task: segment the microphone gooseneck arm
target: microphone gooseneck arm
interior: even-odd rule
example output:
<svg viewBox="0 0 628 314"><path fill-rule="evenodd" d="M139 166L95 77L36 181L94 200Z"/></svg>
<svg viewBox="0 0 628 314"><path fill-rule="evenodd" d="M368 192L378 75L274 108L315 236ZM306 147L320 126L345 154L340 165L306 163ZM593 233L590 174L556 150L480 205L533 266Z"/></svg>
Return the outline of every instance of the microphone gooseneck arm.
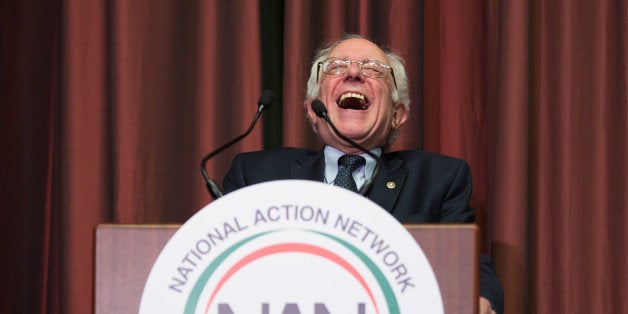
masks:
<svg viewBox="0 0 628 314"><path fill-rule="evenodd" d="M366 196L369 192L372 186L373 180L377 175L379 170L380 164L380 157L365 148L347 137L339 131L329 118L327 109L321 100L315 99L311 104L311 108L317 116L325 120L330 126L336 135L349 144L372 157L376 162L373 172L371 176L362 186L359 191L360 195Z"/></svg>
<svg viewBox="0 0 628 314"><path fill-rule="evenodd" d="M206 183L207 188L211 196L216 200L224 195L216 183L211 179L210 179L206 169L206 164L208 160L241 140L251 132L262 113L266 109L272 104L274 96L273 92L269 90L265 90L260 97L258 103L258 109L254 118L246 131L242 134L215 150L206 155L201 162L201 171Z"/></svg>

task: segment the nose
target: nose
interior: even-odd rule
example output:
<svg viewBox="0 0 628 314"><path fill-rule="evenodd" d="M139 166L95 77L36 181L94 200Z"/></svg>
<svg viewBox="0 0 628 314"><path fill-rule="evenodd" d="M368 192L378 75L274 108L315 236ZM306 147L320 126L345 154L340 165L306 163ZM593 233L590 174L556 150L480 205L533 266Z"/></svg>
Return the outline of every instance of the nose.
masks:
<svg viewBox="0 0 628 314"><path fill-rule="evenodd" d="M360 65L356 62L352 62L347 70L345 74L345 81L362 81L363 79L359 66Z"/></svg>

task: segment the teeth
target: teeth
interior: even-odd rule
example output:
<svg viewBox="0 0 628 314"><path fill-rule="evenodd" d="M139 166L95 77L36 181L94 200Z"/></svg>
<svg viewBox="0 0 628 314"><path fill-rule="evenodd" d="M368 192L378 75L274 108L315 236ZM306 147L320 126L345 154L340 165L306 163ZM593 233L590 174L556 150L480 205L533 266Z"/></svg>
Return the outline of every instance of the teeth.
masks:
<svg viewBox="0 0 628 314"><path fill-rule="evenodd" d="M339 102L342 102L344 99L349 98L357 98L361 100L363 100L366 98L362 95L357 93L346 93L340 96Z"/></svg>
<svg viewBox="0 0 628 314"><path fill-rule="evenodd" d="M347 92L349 93L342 94L337 102L338 106L343 109L364 110L368 109L369 105L368 104L365 96L361 94L357 93Z"/></svg>

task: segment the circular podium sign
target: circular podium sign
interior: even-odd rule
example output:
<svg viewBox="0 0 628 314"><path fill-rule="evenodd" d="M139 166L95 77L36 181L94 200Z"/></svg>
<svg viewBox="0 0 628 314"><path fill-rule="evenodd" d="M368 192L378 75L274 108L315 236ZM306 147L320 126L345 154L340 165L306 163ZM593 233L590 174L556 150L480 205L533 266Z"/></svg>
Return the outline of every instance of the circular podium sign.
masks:
<svg viewBox="0 0 628 314"><path fill-rule="evenodd" d="M436 279L428 261L419 246L403 226L385 210L359 194L318 182L295 180L285 180L253 185L226 195L206 206L187 221L168 242L157 259L147 280L141 300L140 313L198 313L231 314L259 313L263 314L396 313L443 313L443 304Z"/></svg>

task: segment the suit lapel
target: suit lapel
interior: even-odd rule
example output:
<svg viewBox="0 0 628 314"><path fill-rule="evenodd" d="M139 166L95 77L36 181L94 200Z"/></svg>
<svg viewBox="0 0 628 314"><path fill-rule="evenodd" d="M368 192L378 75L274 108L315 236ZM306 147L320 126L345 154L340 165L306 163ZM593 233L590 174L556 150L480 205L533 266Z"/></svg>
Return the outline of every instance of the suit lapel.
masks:
<svg viewBox="0 0 628 314"><path fill-rule="evenodd" d="M408 169L403 167L403 161L396 159L388 159L384 153L381 160L382 162L380 166L379 173L375 179L372 189L367 197L388 211L391 212L399 196L399 194L408 174Z"/></svg>
<svg viewBox="0 0 628 314"><path fill-rule="evenodd" d="M315 181L324 182L324 155L321 150L318 154L312 155L306 155L300 156L294 159L290 164L290 179L298 179Z"/></svg>

